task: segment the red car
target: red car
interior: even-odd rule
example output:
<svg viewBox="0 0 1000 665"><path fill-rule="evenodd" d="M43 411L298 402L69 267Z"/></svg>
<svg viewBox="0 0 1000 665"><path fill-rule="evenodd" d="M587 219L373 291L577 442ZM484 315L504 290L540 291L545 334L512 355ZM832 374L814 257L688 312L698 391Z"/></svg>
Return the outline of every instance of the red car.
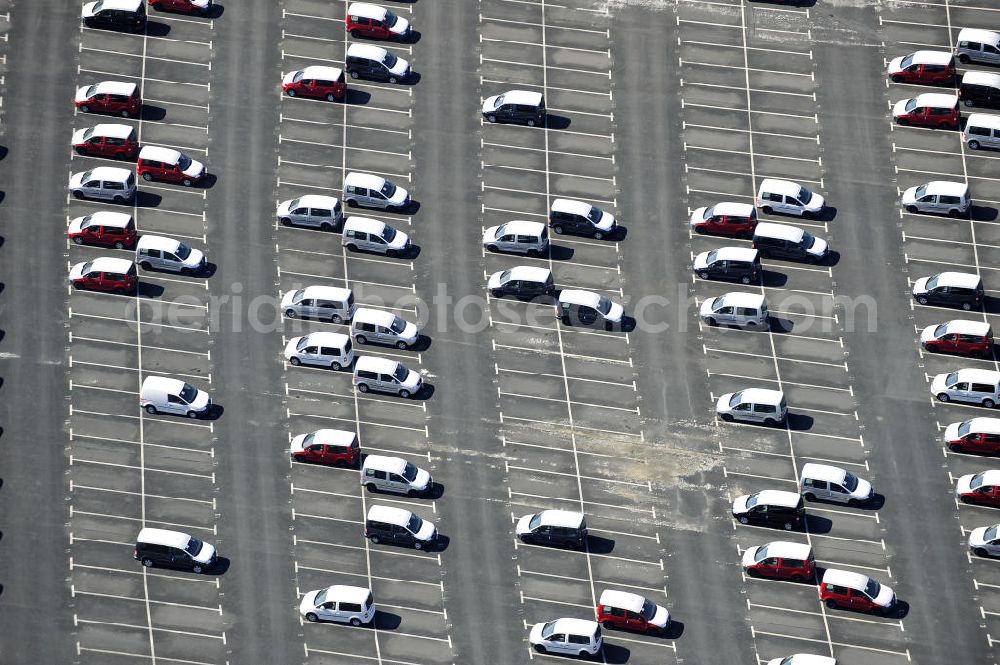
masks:
<svg viewBox="0 0 1000 665"><path fill-rule="evenodd" d="M606 628L627 630L655 635L662 635L670 624L670 618L668 610L635 593L608 589L602 592L596 609L597 621Z"/></svg>
<svg viewBox="0 0 1000 665"><path fill-rule="evenodd" d="M213 5L213 0L147 0L152 8L159 11L169 11L192 14L200 16L204 16L210 13Z"/></svg>
<svg viewBox="0 0 1000 665"><path fill-rule="evenodd" d="M203 164L174 149L154 146L144 146L139 153L137 163L137 173L146 181L156 180L183 184L189 186L200 183L204 178L206 170Z"/></svg>
<svg viewBox="0 0 1000 665"><path fill-rule="evenodd" d="M90 261L78 263L71 268L69 277L74 288L110 292L119 294L134 293L138 282L137 271L133 261L128 259L104 257L100 257Z"/></svg>
<svg viewBox="0 0 1000 665"><path fill-rule="evenodd" d="M72 141L73 147L78 154L92 156L115 158L128 158L133 156L139 148L134 127L122 124L98 124L93 127L77 130L73 135Z"/></svg>
<svg viewBox="0 0 1000 665"><path fill-rule="evenodd" d="M944 442L952 452L965 453L1000 454L1000 419L995 418L977 417L969 420L950 424L946 429L944 435Z"/></svg>
<svg viewBox="0 0 1000 665"><path fill-rule="evenodd" d="M896 607L897 599L893 589L859 573L833 569L825 569L819 591L820 599L830 608L844 608L884 616L890 613Z"/></svg>
<svg viewBox="0 0 1000 665"><path fill-rule="evenodd" d="M892 112L894 120L901 125L911 125L938 128L957 128L960 123L960 113L959 98L957 94L930 93L923 93L912 99L901 100L894 105Z"/></svg>
<svg viewBox="0 0 1000 665"><path fill-rule="evenodd" d="M924 349L932 353L940 352L981 357L992 357L994 342L991 326L984 321L962 320L953 320L945 323L926 327L921 333L920 341Z"/></svg>
<svg viewBox="0 0 1000 665"><path fill-rule="evenodd" d="M894 83L907 83L929 85L946 85L954 83L955 71L954 56L949 52L921 50L902 57L897 57L890 62L886 73Z"/></svg>
<svg viewBox="0 0 1000 665"><path fill-rule="evenodd" d="M964 475L958 479L955 492L956 498L964 503L996 507L1000 507L1000 470L988 470L980 473Z"/></svg>
<svg viewBox="0 0 1000 665"><path fill-rule="evenodd" d="M365 37L377 39L394 39L403 40L409 38L411 30L409 23L406 19L400 17L384 7L367 3L355 2L350 4L345 25L347 31L355 38Z"/></svg>
<svg viewBox="0 0 1000 665"><path fill-rule="evenodd" d="M760 576L797 581L804 581L813 579L815 574L815 560L809 544L780 541L775 541L762 546L753 546L744 551L742 559L742 567L749 576Z"/></svg>
<svg viewBox="0 0 1000 665"><path fill-rule="evenodd" d="M321 429L308 434L299 435L292 439L290 447L290 453L293 461L340 466L355 466L361 458L357 438L354 432L334 429Z"/></svg>
<svg viewBox="0 0 1000 665"><path fill-rule="evenodd" d="M138 117L141 111L142 102L137 87L134 83L128 83L116 81L104 81L88 86L80 87L76 92L74 103L79 110L84 113L94 112L114 114L124 117Z"/></svg>
<svg viewBox="0 0 1000 665"><path fill-rule="evenodd" d="M106 211L99 211L92 214L76 218L70 221L67 233L68 238L78 245L86 244L113 247L117 250L132 247L138 237L132 216L128 214Z"/></svg>
<svg viewBox="0 0 1000 665"><path fill-rule="evenodd" d="M329 101L342 101L346 94L346 85L343 70L339 68L323 66L309 66L304 69L290 72L284 75L282 82L282 89L285 94L291 97L297 96L319 98Z"/></svg>
<svg viewBox="0 0 1000 665"><path fill-rule="evenodd" d="M755 207L750 204L726 202L722 202L710 207L702 207L695 210L692 214L690 221L692 228L699 234L709 233L713 234L746 238L752 237L757 224L757 216Z"/></svg>

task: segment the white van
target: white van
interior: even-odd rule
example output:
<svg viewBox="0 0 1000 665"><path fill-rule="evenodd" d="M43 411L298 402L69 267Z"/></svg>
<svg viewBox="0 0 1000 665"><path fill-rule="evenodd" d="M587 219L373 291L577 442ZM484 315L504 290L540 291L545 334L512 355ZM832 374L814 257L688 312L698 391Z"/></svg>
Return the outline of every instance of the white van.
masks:
<svg viewBox="0 0 1000 665"><path fill-rule="evenodd" d="M718 297L710 298L703 302L700 308L700 318L710 326L722 325L756 329L767 329L769 322L769 314L766 299L762 294L739 292L730 292Z"/></svg>
<svg viewBox="0 0 1000 665"><path fill-rule="evenodd" d="M594 655L601 650L603 642L600 626L596 621L573 618L559 618L552 621L536 623L532 626L529 636L529 642L538 653L551 653L577 656L584 658Z"/></svg>
<svg viewBox="0 0 1000 665"><path fill-rule="evenodd" d="M820 500L825 500L848 504L854 506L870 501L874 497L873 489L870 483L841 468L829 465L813 463L805 463L801 469L799 481L799 492L807 501Z"/></svg>
<svg viewBox="0 0 1000 665"><path fill-rule="evenodd" d="M821 215L825 206L825 200L821 195L816 194L796 183L790 181L778 179L764 179L759 186L755 202L757 207L766 214L778 213L796 215L809 219Z"/></svg>
<svg viewBox="0 0 1000 665"><path fill-rule="evenodd" d="M182 532L164 529L146 527L141 529L137 537L133 555L146 568L157 566L186 569L199 574L211 569L217 561L217 551L214 546Z"/></svg>
<svg viewBox="0 0 1000 665"><path fill-rule="evenodd" d="M382 344L392 345L399 349L406 349L414 345L420 336L417 326L388 311L366 308L360 308L355 311L351 324L351 333L358 344L367 344L371 342Z"/></svg>
<svg viewBox="0 0 1000 665"><path fill-rule="evenodd" d="M786 419L787 409L783 391L764 389L751 388L736 392L723 394L718 400L716 406L716 414L723 420L728 422L736 420L774 425L780 424Z"/></svg>
<svg viewBox="0 0 1000 665"><path fill-rule="evenodd" d="M373 174L357 172L350 172L345 176L343 198L347 205L353 207L359 206L383 209L390 211L403 211L410 205L410 199L407 190L394 184L379 176Z"/></svg>
<svg viewBox="0 0 1000 665"><path fill-rule="evenodd" d="M566 289L559 292L556 304L556 315L560 318L564 325L579 324L585 326L601 325L609 331L616 326L621 326L624 318L624 309L622 305L614 302L606 297L590 291Z"/></svg>
<svg viewBox="0 0 1000 665"><path fill-rule="evenodd" d="M209 394L181 380L159 376L147 376L142 383L140 391L140 406L150 414L164 413L169 414L185 415L191 418L196 418L206 413L211 409L212 403Z"/></svg>
<svg viewBox="0 0 1000 665"><path fill-rule="evenodd" d="M545 223L520 220L513 220L504 224L490 227L485 230L482 239L483 245L489 252L499 252L522 253L532 256L541 256L548 250L549 242L547 228Z"/></svg>
<svg viewBox="0 0 1000 665"><path fill-rule="evenodd" d="M359 392L365 393L372 391L396 394L401 397L408 398L418 393L423 387L422 379L418 373L409 369L397 362L387 358L371 356L360 356L357 360L354 371L353 382Z"/></svg>
<svg viewBox="0 0 1000 665"><path fill-rule="evenodd" d="M906 189L901 198L901 204L906 211L912 213L920 212L938 214L946 214L952 217L956 217L967 212L971 205L968 184L950 181L932 181L924 184Z"/></svg>
<svg viewBox="0 0 1000 665"><path fill-rule="evenodd" d="M354 350L350 339L347 335L331 332L320 331L290 339L284 350L284 356L289 363L295 366L306 364L328 367L334 370L340 370L351 365L354 359Z"/></svg>
<svg viewBox="0 0 1000 665"><path fill-rule="evenodd" d="M299 609L302 616L309 622L328 621L347 623L356 627L369 623L373 620L376 610L371 590L366 588L342 585L334 585L329 587L305 593L300 603Z"/></svg>
<svg viewBox="0 0 1000 665"><path fill-rule="evenodd" d="M996 65L1000 65L1000 33L994 31L970 28L963 28L959 34L953 52L962 64L966 64L972 61Z"/></svg>
<svg viewBox="0 0 1000 665"><path fill-rule="evenodd" d="M374 544L383 543L410 546L418 550L430 548L438 538L438 533L434 524L405 509L378 505L372 505L369 509L365 520L364 535Z"/></svg>
<svg viewBox="0 0 1000 665"><path fill-rule="evenodd" d="M285 316L289 318L295 317L324 319L338 324L351 319L356 310L356 306L352 289L315 285L287 292L282 296L281 307Z"/></svg>
<svg viewBox="0 0 1000 665"><path fill-rule="evenodd" d="M121 204L131 202L136 194L135 176L131 170L122 168L101 166L87 171L72 174L69 183L69 189L73 196L78 199L88 198L93 199L109 200Z"/></svg>
<svg viewBox="0 0 1000 665"><path fill-rule="evenodd" d="M276 215L279 222L286 226L296 225L318 227L325 231L332 231L339 227L343 219L342 207L339 198L330 196L309 194L294 199L283 201L278 205Z"/></svg>
<svg viewBox="0 0 1000 665"><path fill-rule="evenodd" d="M203 272L206 266L206 260L202 251L192 248L180 241L167 237L144 234L140 236L136 246L136 254L135 263L145 270L164 270L188 274L194 274Z"/></svg>
<svg viewBox="0 0 1000 665"><path fill-rule="evenodd" d="M938 374L933 378L930 390L932 395L939 401L944 402L955 401L979 404L987 408L994 408L1000 401L1000 372L973 368L965 368L954 372Z"/></svg>
<svg viewBox="0 0 1000 665"><path fill-rule="evenodd" d="M397 457L373 455L367 455L364 459L360 473L360 482L369 492L384 491L414 496L428 493L433 487L433 481L430 473L414 465L405 459Z"/></svg>
<svg viewBox="0 0 1000 665"><path fill-rule="evenodd" d="M378 220L357 216L349 216L344 223L342 233L342 244L348 251L366 251L384 254L389 257L396 257L409 252L410 242L408 235Z"/></svg>
<svg viewBox="0 0 1000 665"><path fill-rule="evenodd" d="M968 116L962 134L963 141L972 150L976 150L982 147L994 149L1000 148L1000 115L973 113Z"/></svg>

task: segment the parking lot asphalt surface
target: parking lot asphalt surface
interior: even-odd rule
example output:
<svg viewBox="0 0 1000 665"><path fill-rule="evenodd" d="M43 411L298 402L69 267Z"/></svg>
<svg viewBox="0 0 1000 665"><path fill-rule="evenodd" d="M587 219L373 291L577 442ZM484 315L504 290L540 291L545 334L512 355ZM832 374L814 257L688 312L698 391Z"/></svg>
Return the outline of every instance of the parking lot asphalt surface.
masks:
<svg viewBox="0 0 1000 665"><path fill-rule="evenodd" d="M669 609L674 623L662 637L606 630L597 663L758 663L800 652L834 656L841 665L994 661L1000 618L1000 574L995 561L967 554L968 532L997 521L995 509L962 505L953 498L956 477L992 467L991 459L949 451L940 440L946 425L990 411L933 400L927 387L934 374L968 366L998 369L997 361L926 354L916 341L922 327L955 318L997 319L996 154L964 146L957 131L894 126L890 104L926 89L885 81L887 60L923 47L947 50L962 26L1000 28L1000 16L987 0L781 5L743 0L510 0L385 2L414 26L413 40L381 44L412 65L412 80L395 84L350 79L343 103L282 96L281 75L308 65L343 66L345 1L251 0L223 4L205 19L154 11L143 34L81 28L75 2L0 3L0 174L0 345L5 419L0 428L0 659L5 663L371 663L375 664L514 663L558 659L529 648L530 625L562 616L589 618L603 589L639 592ZM687 223L693 209L721 201L749 202L764 177L788 178L824 195L832 209L815 221L760 213L761 220L794 224L830 241L833 258L820 266L766 259L761 283L743 286L697 279L690 270L694 254L749 242L694 234ZM411 399L355 391L349 371L289 365L280 354L289 339L313 331L348 332L342 323L287 318L276 303L287 292L312 284L352 288L356 301L422 323L420 341L410 350L356 343L356 353L390 358L421 374L425 388ZM67 242L67 221L103 208L131 213L140 232L174 236L207 253L209 270L195 277L143 270L134 296L69 289L65 271L75 262L130 253ZM143 144L174 146L208 166L207 182L192 188L140 180L134 206L75 200L63 189L70 173L116 163L72 153L70 131L102 122L128 123ZM279 224L276 204L304 194L338 195L349 171L373 172L407 189L416 203L405 211L344 210L383 221L410 235L414 248L399 258L347 251L339 233ZM817 599L816 585L748 578L739 565L745 549L777 539L809 543L819 568L858 571L894 588L901 603L888 618L828 608ZM734 497L763 489L791 489L805 462L833 463L872 481L877 497L864 507L809 502L805 527L793 533L737 524L729 513ZM398 455L433 473L435 490L418 498L374 493L360 486L356 469L289 462L290 438L322 428L353 431L364 454ZM558 289L587 288L623 304L635 327L606 331L560 323L549 304L488 296L486 277L517 265L549 268ZM483 230L513 219L543 221L554 198L582 199L616 215L622 230L608 239L554 234L549 256L527 257L483 251ZM178 529L218 545L221 562L203 575L141 566L131 553L142 526ZM305 622L297 610L302 593L334 584L371 587L379 611L370 627ZM361 534L371 505L402 506L435 523L443 538L428 552L372 543ZM586 548L574 552L521 543L513 531L519 516L550 508L583 511L591 533ZM911 302L912 281L951 268L982 274L987 296L982 311L965 313ZM212 394L213 412L200 420L144 412L137 406L140 381L153 374L180 378ZM786 425L772 428L720 422L712 410L720 394L748 387L781 388L790 406ZM901 190L931 179L968 180L974 202L971 217L954 219L900 211ZM761 292L770 303L770 331L709 327L697 318L702 301L729 291ZM108 78L138 83L145 103L139 119L73 112L74 88ZM544 127L490 124L480 118L481 99L514 88L544 92L549 115Z"/></svg>

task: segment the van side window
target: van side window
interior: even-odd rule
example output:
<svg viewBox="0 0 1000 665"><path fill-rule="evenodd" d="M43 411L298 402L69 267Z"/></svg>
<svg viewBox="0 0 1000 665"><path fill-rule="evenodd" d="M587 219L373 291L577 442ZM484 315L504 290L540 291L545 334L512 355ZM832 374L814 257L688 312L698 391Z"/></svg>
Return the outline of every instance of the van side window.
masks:
<svg viewBox="0 0 1000 665"><path fill-rule="evenodd" d="M991 135L991 132L989 128L974 126L970 126L966 129L970 135L987 136L987 137Z"/></svg>
<svg viewBox="0 0 1000 665"><path fill-rule="evenodd" d="M996 391L996 386L990 384L980 383L971 383L971 389L973 392L992 393Z"/></svg>
<svg viewBox="0 0 1000 665"><path fill-rule="evenodd" d="M111 190L124 190L125 188L124 183L113 181L106 181L104 184L105 188Z"/></svg>
<svg viewBox="0 0 1000 665"><path fill-rule="evenodd" d="M995 47L991 45L987 44L983 47L984 52L992 54L1000 54L1000 51Z"/></svg>
<svg viewBox="0 0 1000 665"><path fill-rule="evenodd" d="M572 644L579 644L590 645L590 638L587 636L570 634L568 642Z"/></svg>
<svg viewBox="0 0 1000 665"><path fill-rule="evenodd" d="M340 356L342 353L341 349L336 348L332 347L321 347L320 352L321 355L330 356Z"/></svg>
<svg viewBox="0 0 1000 665"><path fill-rule="evenodd" d="M359 378L370 380L377 380L379 375L375 372L364 370L358 370L357 374Z"/></svg>
<svg viewBox="0 0 1000 665"><path fill-rule="evenodd" d="M366 469L364 474L368 477L373 477L378 479L385 480L387 476L386 472L380 470L372 469Z"/></svg>
<svg viewBox="0 0 1000 665"><path fill-rule="evenodd" d="M756 410L761 413L776 413L777 408L773 405L767 404L756 405Z"/></svg>
<svg viewBox="0 0 1000 665"><path fill-rule="evenodd" d="M611 607L609 613L613 616L620 617L624 617L625 613L623 609L615 607Z"/></svg>
<svg viewBox="0 0 1000 665"><path fill-rule="evenodd" d="M343 602L339 604L339 610L345 612L361 612L361 605L356 603L345 603Z"/></svg>
<svg viewBox="0 0 1000 665"><path fill-rule="evenodd" d="M173 394L169 394L168 397L168 403L177 404L183 403L182 402L179 396Z"/></svg>

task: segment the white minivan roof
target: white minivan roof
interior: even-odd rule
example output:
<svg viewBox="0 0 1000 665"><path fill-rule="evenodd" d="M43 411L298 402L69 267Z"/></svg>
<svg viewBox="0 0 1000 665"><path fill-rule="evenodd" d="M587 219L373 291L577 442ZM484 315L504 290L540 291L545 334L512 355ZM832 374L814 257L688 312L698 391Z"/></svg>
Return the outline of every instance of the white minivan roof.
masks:
<svg viewBox="0 0 1000 665"><path fill-rule="evenodd" d="M812 555L812 550L810 545L805 543L798 543L787 541L774 541L766 544L767 554L783 558L806 560Z"/></svg>
<svg viewBox="0 0 1000 665"><path fill-rule="evenodd" d="M400 364L396 361L386 358L374 356L361 356L357 358L355 366L355 372L360 371L365 371L376 372L384 374L392 374Z"/></svg>
<svg viewBox="0 0 1000 665"><path fill-rule="evenodd" d="M755 227L754 235L776 238L792 242L801 242L804 236L805 231L801 228L789 225L766 222L761 222Z"/></svg>
<svg viewBox="0 0 1000 665"><path fill-rule="evenodd" d="M758 503L788 507L794 507L798 506L801 500L801 496L797 493L780 490L763 490L757 493Z"/></svg>
<svg viewBox="0 0 1000 665"><path fill-rule="evenodd" d="M601 605L624 609L636 613L640 613L645 602L645 598L637 594L616 590L603 590L598 603Z"/></svg>
<svg viewBox="0 0 1000 665"><path fill-rule="evenodd" d="M596 309L599 305L601 296L598 294L590 291L570 289L565 289L559 292L558 298L560 303L565 303L591 307Z"/></svg>
<svg viewBox="0 0 1000 665"><path fill-rule="evenodd" d="M353 186L371 189L380 190L386 182L384 178L373 174L360 172L350 172L345 176L344 183L344 187Z"/></svg>
<svg viewBox="0 0 1000 665"><path fill-rule="evenodd" d="M751 217L755 209L753 204L733 202L720 202L711 207L713 214L718 215L741 217Z"/></svg>
<svg viewBox="0 0 1000 665"><path fill-rule="evenodd" d="M988 322L971 320L954 320L946 322L947 333L954 333L984 336L991 331L991 326Z"/></svg>
<svg viewBox="0 0 1000 665"><path fill-rule="evenodd" d="M141 529L137 537L137 542L156 544L182 549L186 548L191 538L188 534L176 531L149 527L146 527Z"/></svg>
<svg viewBox="0 0 1000 665"><path fill-rule="evenodd" d="M349 216L345 221L343 227L345 234L347 230L358 231L382 236L387 225L382 221L370 218L359 216Z"/></svg>
<svg viewBox="0 0 1000 665"><path fill-rule="evenodd" d="M584 516L581 512L551 509L542 511L539 515L542 523L552 526L571 528L579 528L584 520Z"/></svg>
<svg viewBox="0 0 1000 665"><path fill-rule="evenodd" d="M937 274L939 287L943 285L971 289L978 288L981 283L981 279L978 274L952 271L947 271Z"/></svg>
<svg viewBox="0 0 1000 665"><path fill-rule="evenodd" d="M177 164L181 158L181 153L174 149L158 146L145 145L141 149L138 158L144 160L149 160L160 161L169 164Z"/></svg>
<svg viewBox="0 0 1000 665"><path fill-rule="evenodd" d="M132 176L132 170L116 167L100 166L90 170L91 178L98 179L104 181L114 181L123 182Z"/></svg>
<svg viewBox="0 0 1000 665"><path fill-rule="evenodd" d="M799 184L788 180L768 178L762 181L758 189L758 196L763 193L771 193L782 194L786 196L797 197L801 188Z"/></svg>
<svg viewBox="0 0 1000 665"><path fill-rule="evenodd" d="M363 606L367 601L371 593L370 589L360 587L344 585L334 585L326 588L326 599L342 602L359 604Z"/></svg>
<svg viewBox="0 0 1000 665"><path fill-rule="evenodd" d="M591 204L577 200L560 198L553 201L551 207L551 211L559 211L587 217L593 207Z"/></svg>
<svg viewBox="0 0 1000 665"><path fill-rule="evenodd" d="M349 341L349 337L345 334L327 331L316 331L310 333L305 336L308 344L314 344L320 346L331 346L342 350Z"/></svg>
<svg viewBox="0 0 1000 665"><path fill-rule="evenodd" d="M1000 384L1000 372L992 370L987 370L976 368L963 368L956 371L958 381L967 381L971 383L985 383L995 385Z"/></svg>
<svg viewBox="0 0 1000 665"><path fill-rule="evenodd" d="M1000 88L1000 74L990 72L974 71L967 71L963 76L961 82L963 84L982 85L996 88Z"/></svg>
<svg viewBox="0 0 1000 665"><path fill-rule="evenodd" d="M959 98L957 94L934 93L922 93L913 98L917 105L923 107L946 108L953 108L958 104Z"/></svg>
<svg viewBox="0 0 1000 665"><path fill-rule="evenodd" d="M538 282L546 282L551 276L551 272L548 268L544 268L531 266L516 266L510 269L510 279L515 280L520 280Z"/></svg>
<svg viewBox="0 0 1000 665"><path fill-rule="evenodd" d="M356 57L365 58L379 62L383 61L387 54L386 50L376 45L353 42L348 48L346 55L349 57Z"/></svg>
<svg viewBox="0 0 1000 665"><path fill-rule="evenodd" d="M823 583L832 584L838 586L843 586L855 589L865 589L869 578L863 574L835 569L827 569L824 573L822 580Z"/></svg>
<svg viewBox="0 0 1000 665"><path fill-rule="evenodd" d="M122 139L128 138L133 133L134 129L132 125L112 123L102 123L96 125L91 128L94 135Z"/></svg>
<svg viewBox="0 0 1000 665"><path fill-rule="evenodd" d="M157 376L146 376L140 390L141 393L151 390L156 390L172 394L179 394L185 385L184 381L167 377Z"/></svg>
<svg viewBox="0 0 1000 665"><path fill-rule="evenodd" d="M592 636L598 631L598 625L596 621L573 618L560 618L555 620L553 628L553 632L580 636Z"/></svg>
<svg viewBox="0 0 1000 665"><path fill-rule="evenodd" d="M401 475L406 467L406 460L398 457L374 455L370 454L365 456L362 468L362 472L366 468L371 468L394 473Z"/></svg>
<svg viewBox="0 0 1000 665"><path fill-rule="evenodd" d="M404 509L379 505L373 505L368 509L367 519L392 524L404 526L407 524L412 513Z"/></svg>
<svg viewBox="0 0 1000 665"><path fill-rule="evenodd" d="M161 236L142 234L139 238L135 248L137 252L143 249L155 249L163 251L176 252L180 244L179 240Z"/></svg>
<svg viewBox="0 0 1000 665"><path fill-rule="evenodd" d="M342 69L328 66L310 65L301 70L303 78L337 81L342 75Z"/></svg>
<svg viewBox="0 0 1000 665"><path fill-rule="evenodd" d="M133 260L115 257L99 257L90 261L91 269L103 272L116 273L126 274L133 266Z"/></svg>
<svg viewBox="0 0 1000 665"><path fill-rule="evenodd" d="M920 64L943 65L947 65L951 63L953 56L951 52L946 51L924 50L920 50L912 53L912 62Z"/></svg>
<svg viewBox="0 0 1000 665"><path fill-rule="evenodd" d="M969 420L970 431L978 433L1000 434L1000 418L980 417L976 417Z"/></svg>
<svg viewBox="0 0 1000 665"><path fill-rule="evenodd" d="M743 261L752 262L757 260L758 256L758 250L751 248L726 246L714 250L716 254L715 258L718 262L720 260L735 261Z"/></svg>
<svg viewBox="0 0 1000 665"><path fill-rule="evenodd" d="M1000 40L1000 33L987 30L972 28L963 28L959 34L956 43L963 41L970 41L997 45Z"/></svg>
<svg viewBox="0 0 1000 665"><path fill-rule="evenodd" d="M388 311L369 308L358 308L354 315L352 321L360 323L362 322L376 324L384 327L388 327L394 322L396 315Z"/></svg>
<svg viewBox="0 0 1000 665"><path fill-rule="evenodd" d="M306 194L291 200L297 201L297 205L323 209L334 209L338 202L338 198L331 196L312 194Z"/></svg>
<svg viewBox="0 0 1000 665"><path fill-rule="evenodd" d="M302 290L302 298L307 299L337 300L346 302L350 297L352 290L344 288L319 285L306 286Z"/></svg>
<svg viewBox="0 0 1000 665"><path fill-rule="evenodd" d="M721 296L725 305L729 306L759 309L766 306L766 299L762 294L745 292L730 292Z"/></svg>
<svg viewBox="0 0 1000 665"><path fill-rule="evenodd" d="M515 89L507 91L502 94L505 103L517 104L529 106L539 106L542 102L543 97L542 93Z"/></svg>
<svg viewBox="0 0 1000 665"><path fill-rule="evenodd" d="M969 187L968 183L963 183L951 181L932 181L925 184L927 194L964 197L968 195Z"/></svg>
<svg viewBox="0 0 1000 665"><path fill-rule="evenodd" d="M383 7L376 5L360 2L354 2L349 5L347 14L351 16L356 16L383 20L387 14L387 10Z"/></svg>
<svg viewBox="0 0 1000 665"><path fill-rule="evenodd" d="M100 225L120 228L124 228L133 220L130 214L103 210L97 211L84 217L89 217L89 223L93 225Z"/></svg>
<svg viewBox="0 0 1000 665"><path fill-rule="evenodd" d="M502 224L507 233L520 234L539 236L544 230L546 225L542 222L529 221L523 220L512 220Z"/></svg>
<svg viewBox="0 0 1000 665"><path fill-rule="evenodd" d="M779 405L784 399L784 395L782 391L756 388L749 388L741 391L741 398L742 402L758 404L768 404Z"/></svg>
<svg viewBox="0 0 1000 665"><path fill-rule="evenodd" d="M844 469L830 465L811 463L807 463L803 465L799 476L804 479L809 479L820 480L833 483L842 484L847 473Z"/></svg>
<svg viewBox="0 0 1000 665"><path fill-rule="evenodd" d="M968 131L969 127L980 127L994 129L1000 129L1000 115L980 113L972 113L967 118L965 129Z"/></svg>

